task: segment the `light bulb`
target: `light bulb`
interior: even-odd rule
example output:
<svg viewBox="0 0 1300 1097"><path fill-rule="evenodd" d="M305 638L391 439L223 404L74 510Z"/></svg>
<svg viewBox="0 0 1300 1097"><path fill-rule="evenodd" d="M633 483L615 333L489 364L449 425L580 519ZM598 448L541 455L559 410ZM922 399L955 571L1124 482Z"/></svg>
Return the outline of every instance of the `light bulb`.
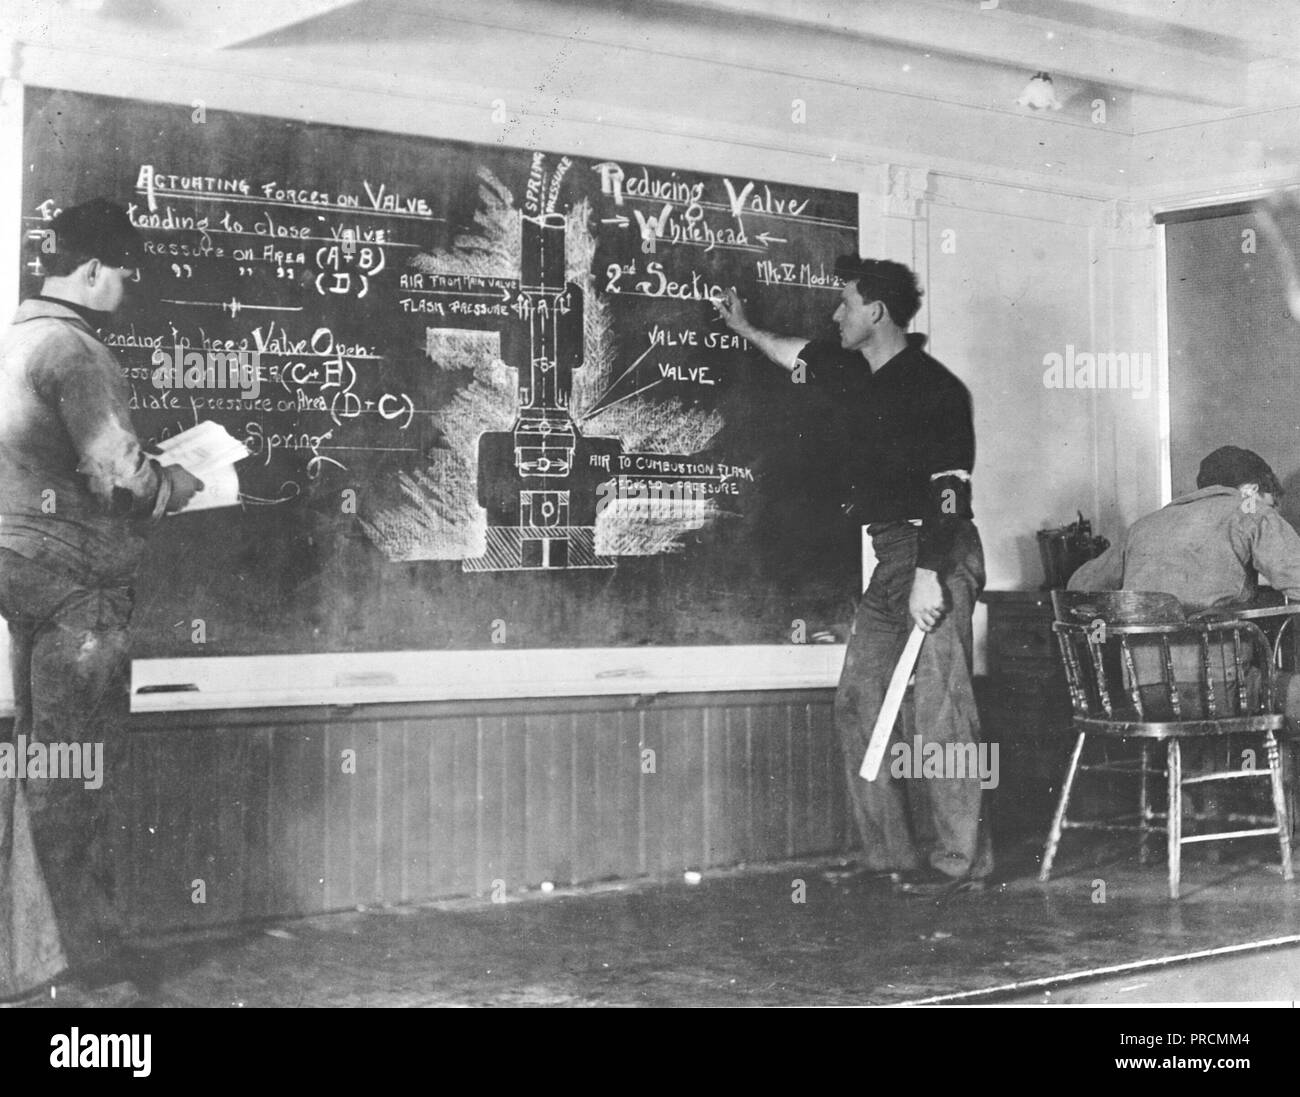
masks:
<svg viewBox="0 0 1300 1097"><path fill-rule="evenodd" d="M1017 100L1018 104L1036 110L1051 109L1060 111L1061 105L1055 95L1052 79L1048 73L1039 71L1029 82Z"/></svg>

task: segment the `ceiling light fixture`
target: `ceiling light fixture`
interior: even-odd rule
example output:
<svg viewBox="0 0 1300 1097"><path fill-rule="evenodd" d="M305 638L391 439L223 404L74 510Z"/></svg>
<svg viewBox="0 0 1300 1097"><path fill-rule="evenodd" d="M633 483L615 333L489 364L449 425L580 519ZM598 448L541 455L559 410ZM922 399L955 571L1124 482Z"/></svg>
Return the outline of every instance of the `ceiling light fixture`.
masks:
<svg viewBox="0 0 1300 1097"><path fill-rule="evenodd" d="M1040 71L1035 74L1017 100L1018 104L1036 110L1050 109L1055 110L1060 110L1062 106L1055 96L1051 75L1044 71Z"/></svg>

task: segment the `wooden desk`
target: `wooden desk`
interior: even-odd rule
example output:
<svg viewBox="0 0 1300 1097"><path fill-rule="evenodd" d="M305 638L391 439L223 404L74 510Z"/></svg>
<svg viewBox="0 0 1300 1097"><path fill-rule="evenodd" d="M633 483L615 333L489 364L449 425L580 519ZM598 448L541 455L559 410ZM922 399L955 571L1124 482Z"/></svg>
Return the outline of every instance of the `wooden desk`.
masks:
<svg viewBox="0 0 1300 1097"><path fill-rule="evenodd" d="M985 740L1000 743L1000 782L995 796L994 817L996 830L1004 834L1046 834L1072 744L1069 697L1053 627L1054 615L1049 591L985 591L980 600L988 607L988 680L982 707Z"/></svg>
<svg viewBox="0 0 1300 1097"><path fill-rule="evenodd" d="M1052 628L1054 617L1050 594L1046 591L985 591L980 600L988 606L988 662L990 679L996 684L1015 693L1021 704L1036 707L1056 708L1062 706L1068 716L1069 699L1057 643Z"/></svg>

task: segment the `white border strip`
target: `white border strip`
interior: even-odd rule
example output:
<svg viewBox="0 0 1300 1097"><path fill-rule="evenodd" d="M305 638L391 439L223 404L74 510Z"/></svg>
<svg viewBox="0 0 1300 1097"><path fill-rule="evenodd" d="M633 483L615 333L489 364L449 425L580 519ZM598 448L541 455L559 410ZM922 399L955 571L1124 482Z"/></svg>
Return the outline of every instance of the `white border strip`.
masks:
<svg viewBox="0 0 1300 1097"><path fill-rule="evenodd" d="M23 106L24 86L10 75L15 47L11 41L0 35L0 226L4 227L0 240L0 323L8 324L19 302L22 258ZM9 672L9 631L0 625L0 717L10 716L15 709L12 676Z"/></svg>
<svg viewBox="0 0 1300 1097"><path fill-rule="evenodd" d="M132 665L131 712L146 712L411 702L834 688L844 660L845 646L834 644L565 649L245 656L135 660Z"/></svg>
<svg viewBox="0 0 1300 1097"><path fill-rule="evenodd" d="M897 1006L917 1006L972 1002L978 999L1067 985L1072 983L1114 975L1188 963L1199 960L1212 959L1239 953L1261 951L1300 944L1300 934L1213 948L1168 956L1113 965L994 986L977 990L946 994L900 1002Z"/></svg>
<svg viewBox="0 0 1300 1097"><path fill-rule="evenodd" d="M1172 499L1171 418L1168 313L1168 275L1165 224L1157 224L1156 229L1156 316L1158 445L1160 484L1160 507L1166 506Z"/></svg>

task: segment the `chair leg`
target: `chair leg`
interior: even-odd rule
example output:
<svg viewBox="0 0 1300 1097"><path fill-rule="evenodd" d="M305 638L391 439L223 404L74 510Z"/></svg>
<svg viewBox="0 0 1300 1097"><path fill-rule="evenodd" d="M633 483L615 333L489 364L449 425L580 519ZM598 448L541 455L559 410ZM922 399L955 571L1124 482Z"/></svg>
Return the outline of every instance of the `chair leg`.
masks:
<svg viewBox="0 0 1300 1097"><path fill-rule="evenodd" d="M1279 830L1279 841L1283 878L1287 881L1293 880L1292 860L1290 840L1290 820L1288 816L1281 766L1281 756L1276 738L1272 731L1266 734L1266 746L1270 768L1270 778L1275 814Z"/></svg>
<svg viewBox="0 0 1300 1097"><path fill-rule="evenodd" d="M1168 835L1168 870L1170 899L1179 899L1182 826L1181 754L1179 741L1175 738L1168 741L1167 756L1168 801L1167 813Z"/></svg>
<svg viewBox="0 0 1300 1097"><path fill-rule="evenodd" d="M1300 759L1300 747L1294 739L1286 738L1279 743L1279 752L1282 764L1282 781L1284 792L1284 802L1287 808L1289 823L1291 827L1291 837L1295 836L1297 813L1297 797L1295 783L1296 764Z"/></svg>
<svg viewBox="0 0 1300 1097"><path fill-rule="evenodd" d="M1139 863L1144 866L1149 863L1149 837L1150 833L1149 816L1150 807L1149 790L1150 745L1144 741L1141 746L1140 759L1141 768L1139 789L1140 829Z"/></svg>
<svg viewBox="0 0 1300 1097"><path fill-rule="evenodd" d="M1038 878L1042 883L1049 879L1051 869L1061 837L1068 804L1086 738L1085 733L1080 733L1077 738L1067 770L1044 852L1043 861Z"/></svg>

